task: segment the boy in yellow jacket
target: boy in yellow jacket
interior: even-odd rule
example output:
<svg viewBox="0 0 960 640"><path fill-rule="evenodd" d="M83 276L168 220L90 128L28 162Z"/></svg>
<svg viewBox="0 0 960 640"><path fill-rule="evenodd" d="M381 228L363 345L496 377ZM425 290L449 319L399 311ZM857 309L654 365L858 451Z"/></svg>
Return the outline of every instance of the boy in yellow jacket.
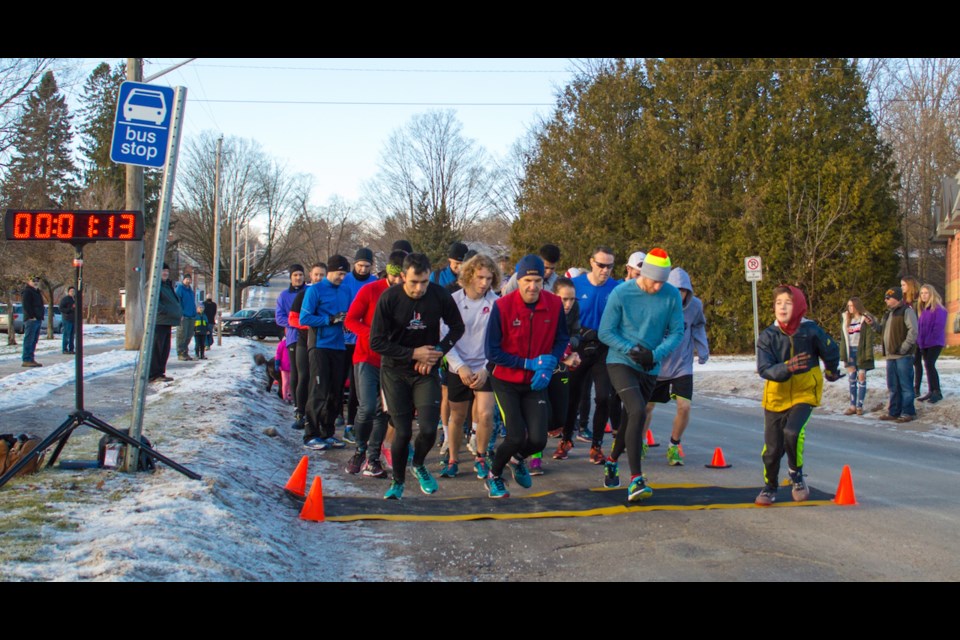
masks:
<svg viewBox="0 0 960 640"><path fill-rule="evenodd" d="M765 381L763 396L765 442L762 454L765 485L754 502L762 506L772 505L776 498L780 462L785 452L788 460L788 472L793 483L792 496L794 501L805 501L809 496L809 491L803 479L803 452L806 426L814 408L820 404L824 377L831 382L839 380L839 349L837 343L816 323L803 317L808 308L804 295L797 287L780 285L774 291L775 322L759 335L757 356L758 372ZM818 363L822 359L826 370L822 373Z"/></svg>

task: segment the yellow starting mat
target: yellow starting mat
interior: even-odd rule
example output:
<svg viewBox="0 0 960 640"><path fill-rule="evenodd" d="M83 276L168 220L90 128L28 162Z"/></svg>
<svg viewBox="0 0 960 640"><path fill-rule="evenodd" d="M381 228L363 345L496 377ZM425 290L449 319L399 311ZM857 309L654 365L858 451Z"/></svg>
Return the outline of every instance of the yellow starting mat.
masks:
<svg viewBox="0 0 960 640"><path fill-rule="evenodd" d="M460 521L490 519L517 519L571 517L610 516L646 511L764 508L753 504L759 489L755 487L727 487L686 484L648 484L655 491L650 498L638 503L628 503L626 487L614 489L598 488L561 491L527 492L511 485L511 498L492 499L479 491L477 496L442 496L446 483L441 483L440 493L428 496L422 494L415 481L405 487L410 496L399 501L382 499L382 493L361 497L324 496L323 501L327 521L346 522L362 520L423 521ZM831 505L833 496L809 486L810 500L798 503L791 500L790 488L782 488L772 508ZM287 493L289 497L302 506L303 499ZM374 486L386 488L387 483L378 483Z"/></svg>

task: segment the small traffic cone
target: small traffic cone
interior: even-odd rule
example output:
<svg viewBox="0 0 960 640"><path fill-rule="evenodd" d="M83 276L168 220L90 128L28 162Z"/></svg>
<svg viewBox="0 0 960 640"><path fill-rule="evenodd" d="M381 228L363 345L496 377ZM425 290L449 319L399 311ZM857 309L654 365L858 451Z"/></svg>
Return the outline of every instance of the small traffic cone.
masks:
<svg viewBox="0 0 960 640"><path fill-rule="evenodd" d="M312 521L321 522L325 520L323 501L321 476L317 475L314 479L304 505L300 513L300 519Z"/></svg>
<svg viewBox="0 0 960 640"><path fill-rule="evenodd" d="M854 505L858 504L856 500L851 473L849 465L844 465L841 475L840 481L833 501L838 505Z"/></svg>
<svg viewBox="0 0 960 640"><path fill-rule="evenodd" d="M710 464L706 464L705 467L710 468L715 468L719 469L724 468L729 468L733 465L726 463L722 450L719 446L715 450L713 458Z"/></svg>
<svg viewBox="0 0 960 640"><path fill-rule="evenodd" d="M301 459L293 473L284 488L285 491L297 497L304 497L306 486L306 479L308 467L308 456L304 455Z"/></svg>
<svg viewBox="0 0 960 640"><path fill-rule="evenodd" d="M612 427L610 422L608 421L606 424L605 429L605 433L612 433L613 431Z"/></svg>
<svg viewBox="0 0 960 640"><path fill-rule="evenodd" d="M656 447L661 446L654 439L653 433L651 428L648 428L646 432L646 443L648 447Z"/></svg>

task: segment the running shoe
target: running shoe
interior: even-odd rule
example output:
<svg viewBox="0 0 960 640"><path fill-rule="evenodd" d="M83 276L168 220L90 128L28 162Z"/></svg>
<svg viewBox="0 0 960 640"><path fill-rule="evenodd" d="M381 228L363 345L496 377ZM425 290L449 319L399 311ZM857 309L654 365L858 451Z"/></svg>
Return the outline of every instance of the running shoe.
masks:
<svg viewBox="0 0 960 640"><path fill-rule="evenodd" d="M620 486L620 480L618 468L618 464L616 461L608 460L605 463L604 487L609 488L615 488Z"/></svg>
<svg viewBox="0 0 960 640"><path fill-rule="evenodd" d="M327 443L329 448L334 449L341 449L346 447L346 443L339 439L334 436L325 439Z"/></svg>
<svg viewBox="0 0 960 640"><path fill-rule="evenodd" d="M542 458L531 458L529 466L529 476L539 476L543 475L542 462Z"/></svg>
<svg viewBox="0 0 960 640"><path fill-rule="evenodd" d="M666 451L666 457L670 466L680 466L684 465L684 455L681 446L671 444Z"/></svg>
<svg viewBox="0 0 960 640"><path fill-rule="evenodd" d="M488 478L490 472L490 468L488 462L488 458L485 456L481 456L476 458L474 466L477 478L484 480Z"/></svg>
<svg viewBox="0 0 960 640"><path fill-rule="evenodd" d="M347 425L344 430L343 435L343 440L350 444L356 444L356 439L354 427L353 425Z"/></svg>
<svg viewBox="0 0 960 640"><path fill-rule="evenodd" d="M551 438L557 439L562 437L562 428L558 428L560 429L556 429L548 431L548 436Z"/></svg>
<svg viewBox="0 0 960 640"><path fill-rule="evenodd" d="M386 477L386 472L378 459L368 460L363 464L362 475L366 477L381 478Z"/></svg>
<svg viewBox="0 0 960 640"><path fill-rule="evenodd" d="M641 460L645 460L649 447L649 445L645 442L642 443L641 454Z"/></svg>
<svg viewBox="0 0 960 640"><path fill-rule="evenodd" d="M450 462L444 459L441 463L440 477L452 478L457 476L459 467L458 466L458 461Z"/></svg>
<svg viewBox="0 0 960 640"><path fill-rule="evenodd" d="M606 460L604 455L600 446L592 446L589 453L589 461L592 463L597 465L604 464L605 460Z"/></svg>
<svg viewBox="0 0 960 640"><path fill-rule="evenodd" d="M295 413L295 420L291 427L292 429L297 430L304 430L305 417L299 413Z"/></svg>
<svg viewBox="0 0 960 640"><path fill-rule="evenodd" d="M355 475L355 474L359 473L366 460L366 452L358 451L350 458L344 470L349 474Z"/></svg>
<svg viewBox="0 0 960 640"><path fill-rule="evenodd" d="M632 480L628 488L628 501L632 502L636 502L652 497L653 491L646 485L644 476L640 475Z"/></svg>
<svg viewBox="0 0 960 640"><path fill-rule="evenodd" d="M573 441L561 440L556 450L553 454L553 459L558 460L567 460L569 451L574 447Z"/></svg>
<svg viewBox="0 0 960 640"><path fill-rule="evenodd" d="M314 450L322 451L328 449L329 445L326 440L322 438L316 437L317 438L312 438L304 442L304 447Z"/></svg>
<svg viewBox="0 0 960 640"><path fill-rule="evenodd" d="M802 472L795 471L789 474L792 484L792 497L795 502L801 502L806 501L809 497L810 492L803 478Z"/></svg>
<svg viewBox="0 0 960 640"><path fill-rule="evenodd" d="M510 465L514 480L520 487L529 488L532 486L532 482L531 475L523 459L518 460L520 461L515 461Z"/></svg>
<svg viewBox="0 0 960 640"><path fill-rule="evenodd" d="M488 494L490 498L498 499L501 498L507 498L510 496L509 492L506 488L502 477L491 477L486 480L486 484L488 489Z"/></svg>
<svg viewBox="0 0 960 640"><path fill-rule="evenodd" d="M580 429L577 435L577 440L582 442L589 443L593 443L593 433L589 428L585 427Z"/></svg>
<svg viewBox="0 0 960 640"><path fill-rule="evenodd" d="M423 493L429 495L435 493L438 489L438 485L436 480L430 473L424 464L412 468L413 473L418 480Z"/></svg>
<svg viewBox="0 0 960 640"><path fill-rule="evenodd" d="M476 432L472 432L467 442L467 448L471 455L476 456L477 454L477 436Z"/></svg>
<svg viewBox="0 0 960 640"><path fill-rule="evenodd" d="M758 495L755 500L755 504L761 506L770 506L776 501L776 487L769 487L765 486Z"/></svg>
<svg viewBox="0 0 960 640"><path fill-rule="evenodd" d="M399 483L394 480L384 496L384 500L385 499L401 500L404 487L404 483Z"/></svg>
<svg viewBox="0 0 960 640"><path fill-rule="evenodd" d="M392 460L392 450L390 446L384 443L381 447L381 454L386 464L386 466L392 469L393 465Z"/></svg>

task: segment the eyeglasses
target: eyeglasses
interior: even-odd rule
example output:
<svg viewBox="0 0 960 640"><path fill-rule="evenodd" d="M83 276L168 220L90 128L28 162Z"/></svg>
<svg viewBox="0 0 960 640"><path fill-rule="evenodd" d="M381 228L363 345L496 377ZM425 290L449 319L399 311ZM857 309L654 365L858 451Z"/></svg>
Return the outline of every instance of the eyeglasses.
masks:
<svg viewBox="0 0 960 640"><path fill-rule="evenodd" d="M612 270L614 266L614 263L609 263L607 264L601 263L593 259L593 264L598 268L602 270Z"/></svg>

